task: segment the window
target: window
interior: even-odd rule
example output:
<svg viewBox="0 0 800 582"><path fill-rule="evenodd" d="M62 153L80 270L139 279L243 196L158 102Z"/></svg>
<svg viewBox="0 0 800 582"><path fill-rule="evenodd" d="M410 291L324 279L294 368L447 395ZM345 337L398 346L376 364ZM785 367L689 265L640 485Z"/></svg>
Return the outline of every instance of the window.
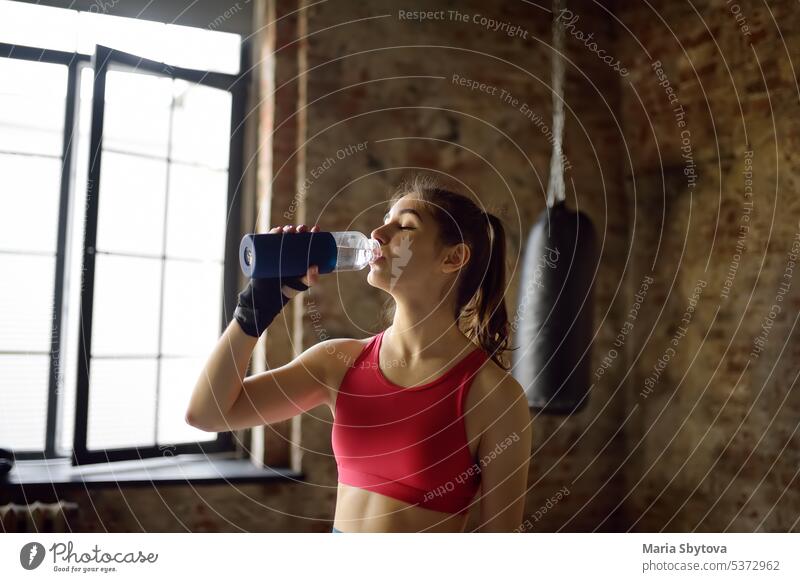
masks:
<svg viewBox="0 0 800 582"><path fill-rule="evenodd" d="M228 320L237 290L238 212L245 79L239 35L10 2L0 2L0 43L0 68L0 360L0 447L13 449L18 459L72 456L77 464L174 454L232 450L231 434L208 434L184 424L185 407L204 361Z"/></svg>
<svg viewBox="0 0 800 582"><path fill-rule="evenodd" d="M23 449L44 449L48 406L48 377L53 348L52 323L57 314L54 305L55 274L65 107L68 72L66 66L50 63L0 58L0 188L0 323L0 445Z"/></svg>

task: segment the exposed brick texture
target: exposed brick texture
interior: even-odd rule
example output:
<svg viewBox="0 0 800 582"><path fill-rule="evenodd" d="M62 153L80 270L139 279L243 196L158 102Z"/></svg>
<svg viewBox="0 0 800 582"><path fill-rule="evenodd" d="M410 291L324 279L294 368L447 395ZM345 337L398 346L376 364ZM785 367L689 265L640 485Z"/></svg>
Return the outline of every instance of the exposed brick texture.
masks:
<svg viewBox="0 0 800 582"><path fill-rule="evenodd" d="M795 4L782 1L764 3L709 1L687 3L661 1L650 3L620 3L617 50L631 70L630 79L621 85L621 110L625 128L624 181L632 242L628 283L631 290L649 273L654 279L629 345L628 410L636 409L625 432L629 458L625 466L625 522L637 531L797 531L800 503L797 471L800 466L800 435L797 431L800 403L796 382L800 345L796 318L800 307L800 284L789 254L800 232L800 203L797 194L798 85L791 61L798 62L800 18ZM640 393L682 326L681 321L697 282L706 282L686 333L646 399ZM683 173L689 164L680 138L688 130L696 183ZM671 105L653 64L658 61L678 100ZM751 355L766 324L768 328L762 352ZM680 128L674 110L680 104L685 112L686 127ZM748 165L752 165L752 194L748 187ZM774 318L769 314L774 303L781 308Z"/></svg>

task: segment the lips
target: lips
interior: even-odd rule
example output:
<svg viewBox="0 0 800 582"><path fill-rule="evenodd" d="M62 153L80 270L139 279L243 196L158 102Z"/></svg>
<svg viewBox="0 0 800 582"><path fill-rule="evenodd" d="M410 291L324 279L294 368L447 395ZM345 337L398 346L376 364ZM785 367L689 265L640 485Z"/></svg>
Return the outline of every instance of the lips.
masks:
<svg viewBox="0 0 800 582"><path fill-rule="evenodd" d="M371 264L375 264L382 260L383 260L387 257L383 256L381 256L376 259L370 262Z"/></svg>

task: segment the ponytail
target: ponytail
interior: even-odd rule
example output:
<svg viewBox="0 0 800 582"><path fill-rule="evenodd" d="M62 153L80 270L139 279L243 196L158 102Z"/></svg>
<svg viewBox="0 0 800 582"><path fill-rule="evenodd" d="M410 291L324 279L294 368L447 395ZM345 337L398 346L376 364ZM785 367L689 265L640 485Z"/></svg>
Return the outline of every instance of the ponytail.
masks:
<svg viewBox="0 0 800 582"><path fill-rule="evenodd" d="M487 235L488 263L477 291L464 310L466 317L466 334L480 345L501 368L507 370L511 367L503 360L503 352L508 350L509 330L508 314L505 303L506 267L505 263L506 249L505 230L499 218L490 213L484 213L488 221Z"/></svg>

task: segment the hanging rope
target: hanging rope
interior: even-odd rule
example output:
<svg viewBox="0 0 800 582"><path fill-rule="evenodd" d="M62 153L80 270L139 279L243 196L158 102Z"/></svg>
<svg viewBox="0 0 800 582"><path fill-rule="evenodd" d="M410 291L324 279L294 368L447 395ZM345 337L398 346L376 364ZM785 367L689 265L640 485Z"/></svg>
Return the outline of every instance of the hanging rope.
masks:
<svg viewBox="0 0 800 582"><path fill-rule="evenodd" d="M561 55L564 49L564 27L559 17L564 8L565 0L553 0L553 21L552 25L553 41L552 64L553 110L553 146L547 195L547 204L548 208L552 207L556 201L564 201L565 197L564 171L562 157L562 145L564 122L564 60Z"/></svg>

